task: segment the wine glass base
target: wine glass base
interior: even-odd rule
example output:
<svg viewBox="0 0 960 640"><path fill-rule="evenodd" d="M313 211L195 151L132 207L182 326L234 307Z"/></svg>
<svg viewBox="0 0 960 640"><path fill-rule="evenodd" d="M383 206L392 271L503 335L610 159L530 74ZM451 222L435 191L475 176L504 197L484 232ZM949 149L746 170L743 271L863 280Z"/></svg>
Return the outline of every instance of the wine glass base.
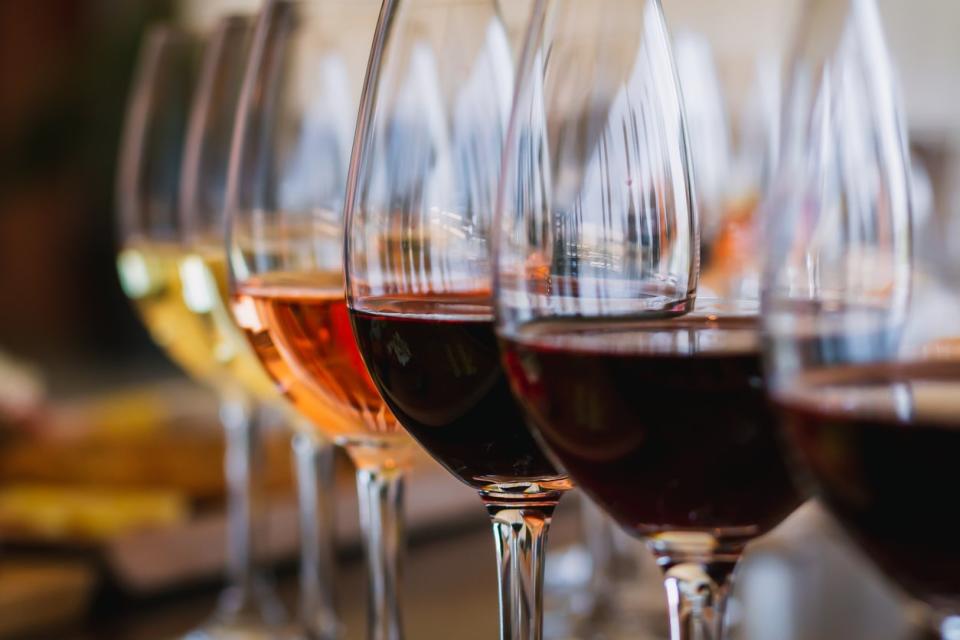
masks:
<svg viewBox="0 0 960 640"><path fill-rule="evenodd" d="M228 587L221 593L216 611L206 623L184 635L182 640L293 640L306 635L298 632L289 625L285 610L276 593L271 582L262 575L252 581L249 590L238 586Z"/></svg>
<svg viewBox="0 0 960 640"><path fill-rule="evenodd" d="M284 635L276 628L242 624L220 624L214 623L192 631L182 637L183 640L292 640L298 636L295 635Z"/></svg>
<svg viewBox="0 0 960 640"><path fill-rule="evenodd" d="M267 625L250 621L240 622L213 622L191 631L179 639L182 640L324 640L339 637L335 635L327 636L316 636L305 631L298 625Z"/></svg>

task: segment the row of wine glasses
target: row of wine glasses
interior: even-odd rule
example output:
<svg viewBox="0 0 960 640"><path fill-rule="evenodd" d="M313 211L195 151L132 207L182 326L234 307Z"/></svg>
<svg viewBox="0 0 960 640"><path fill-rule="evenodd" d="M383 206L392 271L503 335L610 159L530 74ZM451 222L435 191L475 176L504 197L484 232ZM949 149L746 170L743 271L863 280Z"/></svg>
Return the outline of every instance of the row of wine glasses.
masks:
<svg viewBox="0 0 960 640"><path fill-rule="evenodd" d="M369 638L403 638L398 581L403 479L416 443L480 496L492 522L498 563L501 638L541 639L543 560L553 509L575 482L626 530L646 542L664 572L673 640L722 638L730 580L747 543L779 524L802 500L787 463L795 458L812 488L882 568L936 608L944 637L958 637L948 501L958 373L950 209L956 207L956 138L934 140L931 156L941 159L931 233L911 234L912 200L906 116L931 117L929 94L904 107L895 69L909 62L932 78L957 79L956 65L934 63L957 52L948 35L888 48L883 25L903 18L900 6L871 0L805 0L781 112L776 76L761 75L762 109L751 154L743 214L705 214L730 206L732 190L710 183L711 115L687 117L679 77L689 100L695 76L678 63L659 0L533 0L521 42L515 42L494 0L267 0L247 54L200 85L212 106L206 117L210 154L189 143L180 211L191 256L209 273L228 266L231 312L264 369L315 430L346 449L356 466L370 583ZM188 347L189 331L178 329L165 337L173 355ZM731 243L729 223L765 233ZM689 43L675 48L696 66L699 48ZM168 241L172 227L159 221L157 238ZM143 233L132 232L127 247L135 251ZM242 89L225 89L243 71ZM155 220L149 200L140 219ZM947 130L958 118L942 112Z"/></svg>
<svg viewBox="0 0 960 640"><path fill-rule="evenodd" d="M480 492L493 518L500 556L504 637L532 637L538 633L543 542L552 509L570 482L549 463L528 432L502 372L491 312L487 234L493 214L500 150L511 98L513 53L494 2L438 2L384 3L375 32L368 16L377 3L268 3L248 73L249 100L242 100L232 168L230 248L240 320L275 379L293 378L288 395L296 402L320 406L331 436L349 452L357 467L371 582L371 638L401 638L396 567L401 472L413 437L444 466ZM371 272L348 271L351 283L344 298L344 213L363 215L370 242L360 249ZM299 38L283 33L282 24L308 11L318 15L314 28ZM281 61L293 42L311 56L312 65ZM418 276L431 274L449 285L425 291L414 282ZM361 100L361 70L369 52L352 46L360 39L373 47ZM370 144L369 162L350 162L351 152ZM420 251L443 251L426 258L437 263L412 266ZM463 224L471 224L477 232L457 242ZM433 228L450 231L436 241L428 235ZM348 260L354 260L356 243L349 237ZM347 420L329 420L330 407ZM263 46L263 70L257 68Z"/></svg>

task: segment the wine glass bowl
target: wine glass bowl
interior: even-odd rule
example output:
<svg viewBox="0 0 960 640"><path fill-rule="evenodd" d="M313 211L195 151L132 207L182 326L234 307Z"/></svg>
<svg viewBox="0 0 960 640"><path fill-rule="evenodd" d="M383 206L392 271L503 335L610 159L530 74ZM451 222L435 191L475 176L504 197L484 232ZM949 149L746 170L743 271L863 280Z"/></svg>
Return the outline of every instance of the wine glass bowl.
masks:
<svg viewBox="0 0 960 640"><path fill-rule="evenodd" d="M650 539L686 532L704 532L738 552L743 543L769 531L797 506L792 483L779 457L775 431L775 417L765 398L755 310L700 303L698 309L679 318L637 320L629 318L551 320L524 324L516 336L505 338L505 352L516 388L539 428L540 435L575 479L629 532Z"/></svg>
<svg viewBox="0 0 960 640"><path fill-rule="evenodd" d="M523 417L510 391L502 369L489 307L489 293L468 294L379 299L365 298L363 310L354 310L351 315L360 349L392 410L409 433L448 470L465 483L493 498L513 494L549 493L569 488L569 483L546 458L523 427Z"/></svg>
<svg viewBox="0 0 960 640"><path fill-rule="evenodd" d="M394 417L379 395L359 356L345 305L340 272L326 273L321 272L298 278L283 274L276 278L270 276L249 280L238 289L235 306L251 305L257 316L245 325L264 362L292 400L330 437L342 445L358 447L405 447L407 442ZM264 327L267 331L255 331L254 326Z"/></svg>
<svg viewBox="0 0 960 640"><path fill-rule="evenodd" d="M535 484L548 492L567 487L564 477L548 462L526 429L503 375L493 327L489 243L501 148L512 91L512 53L506 33L492 2L424 2L413 0L396 8L399 24L384 34L384 48L372 62L368 77L369 102L363 105L352 188L348 196L347 274L349 307L360 350L381 393L408 432L433 456L463 481L489 495L529 492Z"/></svg>
<svg viewBox="0 0 960 640"><path fill-rule="evenodd" d="M117 258L118 271L124 292L133 302L152 338L184 369L201 380L214 380L216 364L203 356L207 350L204 332L184 305L178 271L180 252L180 223L177 204L183 148L196 71L199 43L186 34L166 25L155 25L144 36L125 123L116 188L116 196L122 245Z"/></svg>
<svg viewBox="0 0 960 640"><path fill-rule="evenodd" d="M539 11L528 32L521 77L506 153L510 161L502 177L497 269L500 323L507 333L518 324L545 314L592 315L643 312L682 313L692 308L698 281L699 240L687 137L668 36L658 3L611 2L606 11L594 11L581 2L571 2L551 7L537 5Z"/></svg>
<svg viewBox="0 0 960 640"><path fill-rule="evenodd" d="M330 438L343 444L395 449L399 460L407 442L360 363L347 317L343 296L341 210L361 77L378 7L372 2L333 2L273 2L266 7L245 102L239 117L243 146L234 156L233 216L230 231L234 288L234 311L268 369L294 403Z"/></svg>

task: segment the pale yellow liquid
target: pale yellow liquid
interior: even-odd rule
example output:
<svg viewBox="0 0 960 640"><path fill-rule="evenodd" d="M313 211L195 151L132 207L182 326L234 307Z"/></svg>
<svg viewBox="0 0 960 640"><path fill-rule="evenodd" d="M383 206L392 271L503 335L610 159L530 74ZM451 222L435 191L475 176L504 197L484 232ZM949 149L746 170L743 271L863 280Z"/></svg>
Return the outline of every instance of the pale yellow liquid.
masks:
<svg viewBox="0 0 960 640"><path fill-rule="evenodd" d="M224 391L239 388L262 400L277 401L279 393L229 312L226 259L222 248L185 250L175 243L139 242L128 245L117 257L121 283L126 294L135 304L154 341L165 350L172 359L191 376Z"/></svg>

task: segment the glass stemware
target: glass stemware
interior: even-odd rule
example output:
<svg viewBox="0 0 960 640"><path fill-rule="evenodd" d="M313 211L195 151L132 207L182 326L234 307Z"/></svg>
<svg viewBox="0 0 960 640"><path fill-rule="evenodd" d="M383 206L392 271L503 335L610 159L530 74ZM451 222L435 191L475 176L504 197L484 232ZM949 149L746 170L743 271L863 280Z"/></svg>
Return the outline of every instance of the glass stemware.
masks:
<svg viewBox="0 0 960 640"><path fill-rule="evenodd" d="M398 577L403 540L402 512L403 480L414 448L385 405L362 364L347 318L343 285L343 227L341 213L362 77L380 5L372 0L272 0L265 5L257 25L240 100L232 148L227 197L228 235L234 314L270 375L317 431L345 449L356 465L361 520L369 573L369 637L376 640L395 640L402 637Z"/></svg>
<svg viewBox="0 0 960 640"><path fill-rule="evenodd" d="M788 446L801 478L871 560L908 593L931 606L935 632L949 639L960 637L960 583L954 534L958 522L949 506L956 486L955 459L960 447L960 332L956 233L960 212L960 121L953 106L960 87L960 70L955 27L960 13L952 3L851 0L836 2L812 0L804 3L785 101L782 150L776 182L764 207L768 246L763 301L770 389L781 412ZM927 165L927 179L915 183L911 154Z"/></svg>
<svg viewBox="0 0 960 640"><path fill-rule="evenodd" d="M513 53L494 1L402 0L385 3L378 26L363 94L346 197L346 270L349 313L364 362L388 405L410 434L457 478L478 491L493 523L500 583L501 639L541 638L544 543L553 511L563 492L571 487L567 477L545 458L527 428L504 376L493 325L489 242L502 147L513 87Z"/></svg>
<svg viewBox="0 0 960 640"><path fill-rule="evenodd" d="M672 639L721 638L730 577L747 543L777 525L799 502L776 445L775 422L762 386L757 300L698 295L701 240L688 132L670 41L659 1L536 2L526 39L506 144L497 213L495 254L497 325L511 382L541 440L578 485L627 530L647 543L665 574Z"/></svg>
<svg viewBox="0 0 960 640"><path fill-rule="evenodd" d="M179 207L184 254L179 267L187 305L209 325L209 329L217 338L214 350L215 358L266 408L272 408L295 427L301 427L293 446L298 486L301 532L300 623L309 638L333 638L339 633L333 593L334 550L332 513L333 449L281 396L231 315L224 238L225 225L224 210L229 156L237 106L253 24L252 16L227 16L220 21L206 49L187 130L187 140L182 170ZM247 536L238 543L256 549L256 529L253 516L238 513L237 517ZM252 513L257 497L250 486L239 486L234 500ZM242 584L253 584L254 567L238 565L234 569ZM229 468L239 470L257 462L242 457L228 463ZM253 559L250 550L237 549L232 553L237 562ZM240 442L234 451L249 452L257 450L253 441ZM241 438L255 439L258 434L248 431L237 434Z"/></svg>
<svg viewBox="0 0 960 640"><path fill-rule="evenodd" d="M222 332L198 298L178 209L184 140L195 75L198 43L187 35L165 26L156 26L145 36L130 101L122 145L117 190L122 248L117 260L121 282L155 341L190 375L214 388L221 398L221 418L226 429L227 523L227 587L211 620L187 637L204 638L242 631L252 637L267 637L284 619L283 611L268 582L255 570L253 540L256 501L251 489L256 486L257 428L260 412L252 394L267 388L257 384L255 368L249 377L230 349L230 334Z"/></svg>

